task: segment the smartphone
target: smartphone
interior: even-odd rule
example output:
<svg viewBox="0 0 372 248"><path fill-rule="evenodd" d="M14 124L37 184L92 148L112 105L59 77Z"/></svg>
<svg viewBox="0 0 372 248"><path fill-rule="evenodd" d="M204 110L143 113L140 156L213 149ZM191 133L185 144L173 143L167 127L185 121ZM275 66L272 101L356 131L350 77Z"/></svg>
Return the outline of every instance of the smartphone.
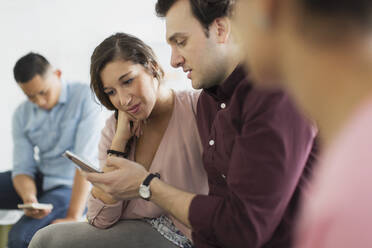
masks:
<svg viewBox="0 0 372 248"><path fill-rule="evenodd" d="M102 171L91 164L85 160L79 157L71 152L67 150L66 150L63 156L69 159L73 162L74 162L77 167L78 168L84 171L89 172L102 173Z"/></svg>
<svg viewBox="0 0 372 248"><path fill-rule="evenodd" d="M38 203L29 203L27 204L19 204L17 205L19 209L30 209L45 210L49 210L53 209L53 205L52 204Z"/></svg>

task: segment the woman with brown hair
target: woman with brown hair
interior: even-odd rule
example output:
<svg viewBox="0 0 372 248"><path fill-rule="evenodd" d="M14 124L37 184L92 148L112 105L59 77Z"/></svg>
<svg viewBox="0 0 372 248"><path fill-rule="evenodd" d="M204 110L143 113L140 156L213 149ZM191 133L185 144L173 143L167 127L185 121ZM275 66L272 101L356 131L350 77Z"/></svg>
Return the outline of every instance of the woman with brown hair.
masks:
<svg viewBox="0 0 372 248"><path fill-rule="evenodd" d="M174 91L166 87L163 82L163 72L151 48L135 37L122 33L117 33L104 40L95 50L91 58L91 86L100 101L106 108L116 112L107 121L102 133L99 149L99 157L101 166L104 172L116 170L106 165L106 156L117 156L140 162L150 172L178 188L198 193L208 193L207 180L201 158L202 150L195 118L196 105L199 93L194 91ZM88 212L87 216L89 224L85 223L73 223L62 225L54 225L37 233L29 247L102 247L106 245L110 247L192 247L190 230L153 203L140 198L133 199L129 201L118 201L98 188L93 186L88 203ZM53 233L58 233L58 238L49 239Z"/></svg>

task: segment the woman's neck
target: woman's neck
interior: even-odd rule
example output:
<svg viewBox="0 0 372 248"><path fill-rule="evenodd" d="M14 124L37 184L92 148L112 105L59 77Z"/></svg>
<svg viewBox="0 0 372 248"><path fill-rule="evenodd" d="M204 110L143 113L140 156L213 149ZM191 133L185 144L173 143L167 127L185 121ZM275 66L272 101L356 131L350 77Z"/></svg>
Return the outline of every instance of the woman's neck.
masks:
<svg viewBox="0 0 372 248"><path fill-rule="evenodd" d="M172 113L174 102L174 95L172 90L166 87L161 84L159 84L159 88L157 92L157 97L155 105L150 115L147 120L148 121L155 120L161 118L165 115Z"/></svg>

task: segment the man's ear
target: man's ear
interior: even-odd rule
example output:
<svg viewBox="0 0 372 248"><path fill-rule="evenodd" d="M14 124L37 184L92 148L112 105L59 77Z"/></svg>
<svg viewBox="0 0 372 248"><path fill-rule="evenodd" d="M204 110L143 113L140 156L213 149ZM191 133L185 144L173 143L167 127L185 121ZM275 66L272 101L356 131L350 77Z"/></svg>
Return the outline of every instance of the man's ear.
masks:
<svg viewBox="0 0 372 248"><path fill-rule="evenodd" d="M212 25L213 25L213 31L215 32L216 38L218 43L222 44L227 42L231 34L231 30L232 28L230 19L227 17L221 17L215 19Z"/></svg>
<svg viewBox="0 0 372 248"><path fill-rule="evenodd" d="M52 73L54 74L60 79L62 74L61 70L57 69Z"/></svg>

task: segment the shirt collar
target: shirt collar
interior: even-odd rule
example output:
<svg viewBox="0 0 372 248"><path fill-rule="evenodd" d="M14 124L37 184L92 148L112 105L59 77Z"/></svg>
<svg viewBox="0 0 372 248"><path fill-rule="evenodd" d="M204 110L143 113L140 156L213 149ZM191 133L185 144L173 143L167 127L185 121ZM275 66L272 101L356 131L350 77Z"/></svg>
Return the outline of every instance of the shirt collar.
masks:
<svg viewBox="0 0 372 248"><path fill-rule="evenodd" d="M242 65L238 65L225 81L222 84L214 86L204 90L207 94L211 96L216 100L225 100L230 98L234 92L234 91L238 84L244 80L246 78L247 74Z"/></svg>
<svg viewBox="0 0 372 248"><path fill-rule="evenodd" d="M62 79L61 81L61 92L59 98L58 103L65 103L67 100L67 85Z"/></svg>

